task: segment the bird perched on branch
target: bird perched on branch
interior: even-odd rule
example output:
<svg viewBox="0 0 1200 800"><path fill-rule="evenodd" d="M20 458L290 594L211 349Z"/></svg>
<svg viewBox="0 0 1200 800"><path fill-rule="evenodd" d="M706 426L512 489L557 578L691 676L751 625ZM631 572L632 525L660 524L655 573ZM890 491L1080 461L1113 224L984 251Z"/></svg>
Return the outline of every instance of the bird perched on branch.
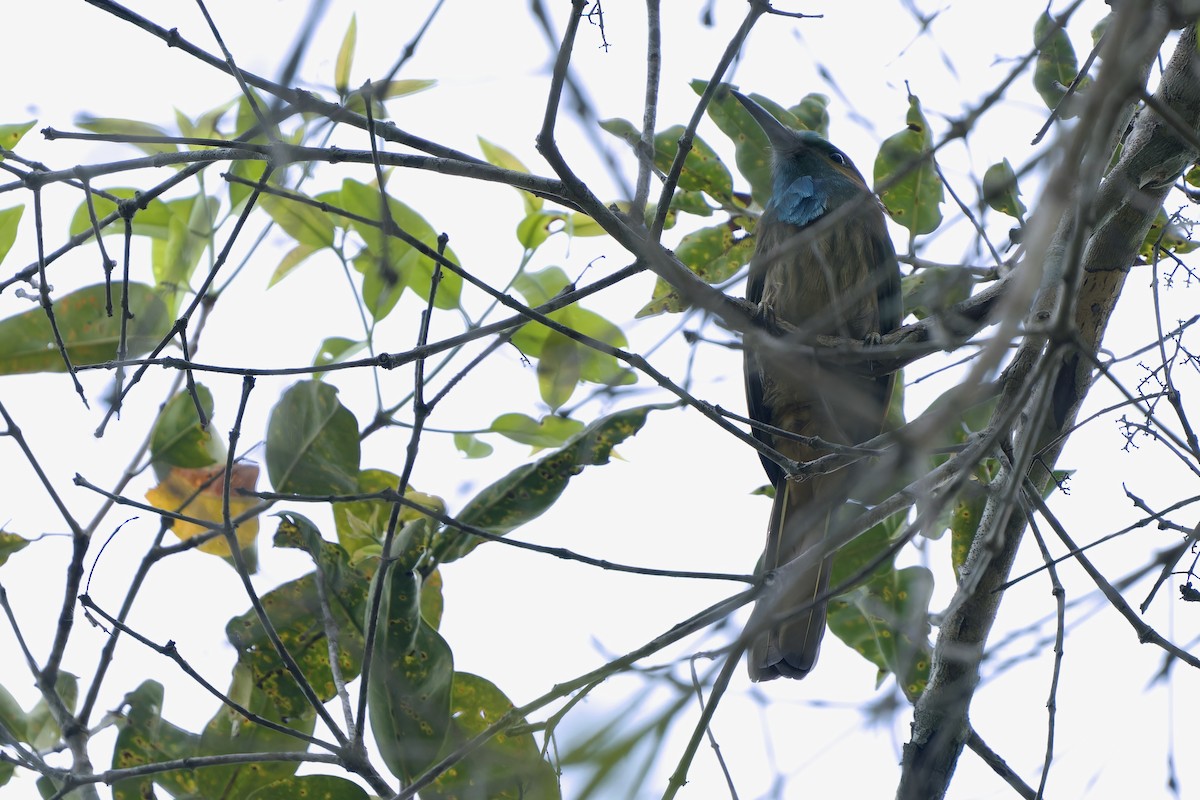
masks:
<svg viewBox="0 0 1200 800"><path fill-rule="evenodd" d="M782 320L808 336L827 335L873 342L899 326L901 319L899 268L881 205L849 157L814 132L791 130L747 96L733 92L769 139L773 154L772 193L755 231L756 247L750 266L747 293L768 332ZM784 338L751 338L745 349L745 379L750 418L785 431L843 445L856 445L881 433L891 394L893 375L876 377L821 363L796 351ZM766 604L773 625L753 639L748 656L752 681L805 677L815 666L825 628L826 600L832 556L828 555L793 581L779 582L757 602ZM845 503L861 470L854 465L824 474L788 478L780 466L764 456L763 463L775 491L766 547L758 568L763 572L779 569L808 549L822 546L839 507ZM829 451L756 427L755 437L796 462L810 462Z"/></svg>

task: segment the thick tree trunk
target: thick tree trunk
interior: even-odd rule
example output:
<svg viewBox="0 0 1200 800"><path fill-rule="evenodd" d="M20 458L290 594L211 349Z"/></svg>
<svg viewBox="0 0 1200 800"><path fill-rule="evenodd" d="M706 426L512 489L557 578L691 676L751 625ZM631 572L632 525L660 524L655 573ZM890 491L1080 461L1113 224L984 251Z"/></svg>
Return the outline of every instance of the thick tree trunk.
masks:
<svg viewBox="0 0 1200 800"><path fill-rule="evenodd" d="M980 666L1002 594L995 591L1005 582L1026 525L1018 500L1027 479L1044 486L1092 380L1094 359L1130 268L1157 212L1174 181L1197 156L1196 132L1200 122L1200 64L1195 27L1185 29L1152 102L1143 107L1115 168L1092 190L1143 91L1148 73L1174 21L1160 3L1125 2L1111 21L1098 80L1090 87L1083 116L1071 135L1064 159L1051 178L1039 211L1062 221L1039 253L1033 240L1022 270L1043 268L1041 286L1026 325L1053 331L1040 342L1023 341L1008 377L1000 413L1020 397L1030 397L1020 427L1011 439L1013 464L998 476L962 575L961 587L940 627L929 684L915 707L911 738L904 748L903 772L896 796L902 800L933 800L944 797L969 733L968 708L980 678ZM1153 109L1168 108L1177 119L1169 121ZM1022 382L1038 381L1031 395Z"/></svg>

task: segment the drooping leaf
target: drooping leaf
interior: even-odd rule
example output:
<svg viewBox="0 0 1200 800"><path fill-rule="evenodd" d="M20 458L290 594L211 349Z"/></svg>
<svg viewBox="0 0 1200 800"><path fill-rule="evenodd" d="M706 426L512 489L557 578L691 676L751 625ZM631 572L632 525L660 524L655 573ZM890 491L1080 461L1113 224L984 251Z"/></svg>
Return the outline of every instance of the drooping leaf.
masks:
<svg viewBox="0 0 1200 800"><path fill-rule="evenodd" d="M678 179L678 187L684 191L704 192L720 201L729 201L732 196L732 180L731 175L716 153L700 136L695 135ZM654 166L663 174L668 173L678 153L680 140L685 132L683 125L676 125L654 135ZM599 122L601 128L623 140L637 152L640 147L641 133L633 124L623 119L615 118Z"/></svg>
<svg viewBox="0 0 1200 800"><path fill-rule="evenodd" d="M352 555L365 546L381 544L386 531L393 504L382 500L358 500L335 504L333 511L339 544ZM374 469L364 469L358 473L357 494L368 494L396 490L400 477L386 470ZM444 513L445 505L441 498L416 491L410 485L405 492L405 497L421 505ZM421 518L421 513L404 505L400 510L399 524L403 525Z"/></svg>
<svg viewBox="0 0 1200 800"><path fill-rule="evenodd" d="M830 601L827 614L830 631L877 666L880 682L889 673L897 675L897 682L911 701L920 695L927 680L931 657L928 614L933 582L931 573L920 566L897 570L894 555L883 556L906 521L905 514L898 514L877 525L842 548L835 557L830 579L831 588L841 585L878 560L883 558L865 582Z"/></svg>
<svg viewBox="0 0 1200 800"><path fill-rule="evenodd" d="M408 782L436 760L451 724L450 692L453 675L453 658L449 647L439 634L422 619L420 611L421 587L416 573L397 564L382 580L382 613L373 656L370 685L367 689L371 728L383 759L392 773Z"/></svg>
<svg viewBox="0 0 1200 800"><path fill-rule="evenodd" d="M1161 257L1163 252L1172 252L1178 254L1190 253L1200 246L1191 239L1190 232L1177 222L1168 217L1164 209L1160 207L1139 249L1139 255L1148 262Z"/></svg>
<svg viewBox="0 0 1200 800"><path fill-rule="evenodd" d="M573 340L555 331L551 331L543 342L539 354L536 371L541 397L551 411L555 411L569 400L581 378L583 357L580 345Z"/></svg>
<svg viewBox="0 0 1200 800"><path fill-rule="evenodd" d="M538 369L539 388L543 399L552 409L564 404L580 380L607 385L625 385L636 381L636 376L621 364L615 356L573 339L538 322L531 322L519 328L512 338L512 344L528 357L539 360ZM593 311L573 305L554 311L547 315L552 320L577 332L616 348L626 348L628 343L620 328ZM566 275L556 266L537 272L522 273L514 282L514 287L523 294L529 306L540 306L567 286Z"/></svg>
<svg viewBox="0 0 1200 800"><path fill-rule="evenodd" d="M18 741L24 742L28 741L27 734L27 716L15 698L0 684L0 725Z"/></svg>
<svg viewBox="0 0 1200 800"><path fill-rule="evenodd" d="M441 800L520 800L527 798L554 800L562 796L554 768L542 757L532 734L527 731L517 732L511 730L493 737L437 778L425 793ZM450 750L468 741L502 718L514 708L513 703L490 681L471 673L455 672L451 700L453 725L446 749ZM525 725L525 720L518 720L516 725Z"/></svg>
<svg viewBox="0 0 1200 800"><path fill-rule="evenodd" d="M147 500L156 508L185 515L193 519L219 524L224 522L224 490L225 464L221 463L210 467L194 468L171 467L162 481L146 493ZM258 464L245 462L234 464L230 484L229 512L231 520L257 505L258 499L238 494L239 489L254 491L259 473ZM177 519L171 521L171 529L175 536L184 541L211 532L211 528L192 522ZM247 550L255 543L259 527L257 516L239 523L235 533L240 549ZM224 557L232 556L225 536L217 536L198 546L199 551Z"/></svg>
<svg viewBox="0 0 1200 800"><path fill-rule="evenodd" d="M299 243L314 248L323 248L332 246L334 242L334 224L327 213L307 203L273 195L263 194L258 202L280 228Z"/></svg>
<svg viewBox="0 0 1200 800"><path fill-rule="evenodd" d="M337 388L320 381L310 380L296 383L286 391L272 410L268 423L266 447L266 459L269 476L276 491L311 495L348 494L356 491L360 452L357 421L352 413L337 400Z"/></svg>
<svg viewBox="0 0 1200 800"><path fill-rule="evenodd" d="M282 778L265 785L245 796L247 800L368 800L368 793L357 784L345 778L331 775L304 775Z"/></svg>
<svg viewBox="0 0 1200 800"><path fill-rule="evenodd" d="M24 210L22 205L0 210L0 263L4 259L15 241L20 221Z"/></svg>
<svg viewBox="0 0 1200 800"><path fill-rule="evenodd" d="M924 567L913 566L898 570L893 567L875 575L864 585L834 599L829 603L828 622L832 632L878 667L880 682L888 673L896 675L897 683L911 701L915 701L923 691L928 680L932 651L928 641L930 627L928 619L929 605L933 587L932 573Z"/></svg>
<svg viewBox="0 0 1200 800"><path fill-rule="evenodd" d="M332 617L338 628L338 661L342 676L348 682L360 673L363 648L362 624L367 607L368 576L364 571L351 565L349 555L337 544L323 540L314 524L300 514L283 513L275 538L276 545L306 550L319 565ZM336 689L329 663L329 649L315 573L311 572L262 594L261 601L268 617L283 643L322 702L335 697ZM277 654L256 613L252 610L230 620L226 627L226 633L253 685L263 692L273 711L272 719L290 719L310 712L307 699Z"/></svg>
<svg viewBox="0 0 1200 800"><path fill-rule="evenodd" d="M1009 161L1005 159L989 167L985 172L982 185L983 189L983 199L989 207L1014 218L1023 223L1026 208L1020 198L1020 192L1015 174Z"/></svg>
<svg viewBox="0 0 1200 800"><path fill-rule="evenodd" d="M170 399L156 418L151 435L150 451L151 459L160 478L164 477L171 467L197 468L210 466L226 459L227 450L211 424L214 406L211 391L202 384L195 384L195 395L185 390L179 392ZM204 413L204 423L197 414L196 404L197 398Z"/></svg>
<svg viewBox="0 0 1200 800"><path fill-rule="evenodd" d="M155 680L146 680L136 689L124 696L128 711L120 724L111 764L114 769L125 769L195 756L200 739L198 735L182 729L162 719L163 685ZM127 779L113 783L113 800L141 800L153 796L153 784L157 783L173 796L193 794L199 789L195 771L186 769L160 772L142 777Z"/></svg>
<svg viewBox="0 0 1200 800"><path fill-rule="evenodd" d="M212 244L219 202L215 197L197 196L170 201L165 206L170 216L167 221L167 234L165 238L154 238L151 243L151 261L157 288L163 294L172 315L177 312L181 298L186 291L204 252Z"/></svg>
<svg viewBox="0 0 1200 800"><path fill-rule="evenodd" d="M492 165L513 171L525 173L529 172L528 168L515 156L507 150L480 136L477 139L486 160ZM524 190L518 189L524 203L526 216L530 216L541 210L545 201L540 197Z"/></svg>
<svg viewBox="0 0 1200 800"><path fill-rule="evenodd" d="M308 742L303 738L251 722L229 707L222 703L202 731L196 754L207 756L280 752L302 752L308 748ZM281 707L277 702L281 695L278 675L271 675L261 681L256 680L249 666L240 661L234 667L229 696L253 714L281 725L303 735L311 735L315 727L316 713L302 703ZM244 798L256 789L295 774L299 761L263 761L211 766L195 771L199 797Z"/></svg>
<svg viewBox="0 0 1200 800"><path fill-rule="evenodd" d="M911 314L919 320L938 313L967 298L970 294L974 284L971 274L965 268L932 266L917 270L901 279L903 306L906 314Z"/></svg>
<svg viewBox="0 0 1200 800"><path fill-rule="evenodd" d="M754 251L754 240L748 237L735 238L732 226L724 224L698 230L684 236L676 250L676 255L690 270L707 283L714 284L727 280L749 261ZM637 317L642 318L665 312L677 312L686 307L674 288L660 278L657 282L649 303L637 312Z"/></svg>
<svg viewBox="0 0 1200 800"><path fill-rule="evenodd" d="M58 743L61 737L61 731L46 701L42 698L26 716L25 741L38 750L46 750ZM78 696L78 677L71 673L60 670L54 690L68 711L74 712Z"/></svg>
<svg viewBox="0 0 1200 800"><path fill-rule="evenodd" d="M1048 108L1055 109L1066 95L1067 88L1075 79L1078 73L1078 63L1074 49L1068 36L1048 12L1043 12L1035 23L1034 32L1034 42L1039 48L1037 61L1033 75L1034 88ZM1079 97L1087 87L1086 81L1081 81L1073 101L1066 102L1059 110L1059 118L1069 119L1079 115Z"/></svg>
<svg viewBox="0 0 1200 800"><path fill-rule="evenodd" d="M113 316L106 315L106 286L97 284L54 299L54 311L59 332L74 366L102 363L116 358L121 328L121 285L113 285ZM39 307L0 321L0 374L66 371L66 367L56 346L51 326L45 312ZM171 322L165 305L156 291L142 284L130 283L128 287L128 303L133 317L127 325L127 357L137 357L152 349L170 330Z"/></svg>
<svg viewBox="0 0 1200 800"><path fill-rule="evenodd" d="M942 220L940 205L944 199L944 188L933 162L933 137L916 96L910 94L906 129L891 136L883 142L874 164L874 183L875 189L892 219L909 230L912 235L926 234L936 230Z"/></svg>
<svg viewBox="0 0 1200 800"><path fill-rule="evenodd" d="M480 439L473 434L467 433L455 433L453 438L455 446L465 457L473 459L484 458L490 455L493 451L492 445Z"/></svg>
<svg viewBox="0 0 1200 800"><path fill-rule="evenodd" d="M476 495L457 516L459 522L502 535L539 516L552 506L565 489L571 479L588 467L607 463L614 447L640 430L650 411L673 407L669 405L647 405L613 413L595 421L573 437L561 448L532 463L517 468ZM441 533L442 543L436 546L444 563L463 557L481 543L480 539L447 526Z"/></svg>
<svg viewBox="0 0 1200 800"><path fill-rule="evenodd" d="M352 220L349 225L366 242L366 248L354 262L356 269L364 273L364 298L376 321L389 313L399 295L392 296L392 287L410 288L423 299L428 300L434 268L434 260L397 236L388 237L385 247L383 234L378 226ZM322 194L318 198L369 220L382 221L381 195L377 186L346 179L340 191ZM438 235L432 225L413 209L389 195L387 202L388 215L395 226L430 250L436 252ZM458 307L462 286L462 278L450 269L442 268L434 305L439 309L452 309ZM448 246L443 257L452 263L458 263L458 258Z"/></svg>
<svg viewBox="0 0 1200 800"><path fill-rule="evenodd" d="M771 162L771 147L764 133L750 114L732 94L727 84L722 84L716 91L707 110L708 115L722 132L732 140L735 146L735 161L739 170L751 185L753 200L764 208L772 192ZM806 121L813 119L814 106L819 104L814 95L807 96L796 108L803 112L802 118L768 98L751 93L752 98L789 128L807 129ZM708 81L696 79L689 83L697 95L702 95L708 85Z"/></svg>
<svg viewBox="0 0 1200 800"><path fill-rule="evenodd" d="M584 428L583 423L573 419L556 415L547 415L538 420L523 414L512 412L498 416L493 422L490 429L514 441L530 445L536 450L560 446Z"/></svg>

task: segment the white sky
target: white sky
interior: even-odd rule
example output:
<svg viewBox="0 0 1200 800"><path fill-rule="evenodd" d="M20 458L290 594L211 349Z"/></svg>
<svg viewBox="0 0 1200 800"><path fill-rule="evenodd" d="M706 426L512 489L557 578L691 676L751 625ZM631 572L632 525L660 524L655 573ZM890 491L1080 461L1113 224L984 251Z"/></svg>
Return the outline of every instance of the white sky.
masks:
<svg viewBox="0 0 1200 800"><path fill-rule="evenodd" d="M828 67L845 99L833 99L831 137L868 173L877 143L904 125L906 80L936 128L987 93L1030 45L1039 2L947 4L924 37L898 3L875 1L794 6L823 20L765 19L753 33L733 82L782 101L828 89L816 68ZM442 632L454 650L456 667L489 677L518 704L649 639L735 588L615 574L490 544L445 570L447 607ZM656 412L614 463L576 478L560 506L514 535L627 564L725 572L750 571L761 547L768 503L748 492L765 481L753 454L691 412ZM873 668L830 635L817 672L807 680L752 687L740 670L713 726L741 797L770 796L775 777L788 781L776 796L883 797L893 793L908 716L872 722L867 708L892 690L872 691ZM78 111L172 124L174 107L193 117L236 95L234 82L80 1L7 7L0 123L26 120L69 130ZM1142 646L1117 615L1089 598L1071 610L1049 796L1164 797L1167 742L1182 756L1200 744L1188 717L1170 710L1194 708L1196 680L1186 671L1173 684L1149 686L1162 654ZM533 147L548 77L549 51L521 5L449 2L402 77L438 79L436 89L389 105L398 126L472 153L478 133L514 152L536 173L550 174ZM274 263L268 249L258 255L214 313L198 358L211 363L262 366L307 364L324 335L361 335L348 290L333 263L315 261L264 294ZM123 468L163 398L165 376L147 381L103 440L94 440L106 378L84 379L94 409L82 410L64 375L4 378L0 395L76 513L85 520L97 500L69 483L75 471L104 486ZM234 573L216 560L193 553L155 567L131 623L156 641L176 640L183 655L221 687L235 658L222 629L248 606ZM1116 425L1102 421L1077 435L1059 465L1076 470L1071 495L1054 503L1079 541L1090 541L1139 517L1122 494L1122 482L1157 507L1193 493L1173 463L1151 444L1125 454ZM521 211L513 190L428 174L398 173L390 186L450 238L463 263L485 278L502 281L522 255L511 232ZM1002 650L999 662L1033 650L1041 654L985 680L971 711L978 732L1032 785L1044 752L1052 623ZM358 8L358 51L352 84L380 75L423 18L429 3L334 2L300 72L303 85L330 93L334 58L352 8ZM606 6L610 51L599 49L597 31L585 30L574 61L603 117L640 118L644 45L640 3ZM716 2L716 29L699 27L700 4L667 3L660 127L685 122L697 98L686 81L709 75L745 5ZM970 139L945 151L942 166L960 191L1002 156L1019 166L1036 152L1027 144L1047 114L1024 78ZM209 7L241 67L273 78L296 34L304 3L212 1ZM44 657L59 607L68 539L42 541L11 560L0 573L33 650ZM438 428L479 428L505 409L538 414L534 371L514 369L516 355L507 353L469 378L429 423ZM194 731L214 708L173 665L125 640L98 708L112 708L146 676L166 684L165 718ZM484 461L461 460L447 438L430 435L413 483L446 498L451 510L526 456L526 449L490 437L498 452ZM30 536L63 528L9 440L0 441L5 488L0 494L3 527ZM114 610L158 521L143 514L113 538L95 570L90 590L99 604ZM658 713L674 695L663 689L639 699L640 679L614 679L572 714L577 736L623 712L633 719ZM743 408L738 354L707 346L697 352L693 386L705 399L728 408ZM624 325L648 296L652 280L646 275L589 304L625 326L635 351L660 340L677 319ZM626 264L626 257L601 242L555 240L538 257L586 281ZM1120 354L1152 340L1146 272L1135 272L1106 344ZM1040 575L1008 592L992 643L1053 613L1048 582ZM127 156L133 151L42 140L32 132L18 150L55 168ZM1175 538L1145 529L1094 555L1109 576L1119 577ZM208 49L213 47L193 3L161 0L132 7ZM1008 797L1011 790L967 752L950 791L953 798ZM0 682L28 708L37 697L6 627L0 628ZM1166 587L1147 619L1178 643L1191 643L1197 625ZM696 718L694 701L661 750L659 765L636 797L658 797ZM711 751L703 747L692 769L686 798L728 797ZM301 555L271 550L263 540L260 591L307 571ZM65 668L89 677L104 636L80 618ZM407 431L394 430L365 442L362 464L399 470ZM379 330L380 349L401 350L411 338L419 305L409 297ZM616 192L569 122L564 149L602 197ZM95 251L84 249L54 268L58 290L99 280ZM243 443L261 436L273 398L292 381L263 379L247 416ZM58 246L78 197L54 188L46 192L48 245ZM341 373L335 382L362 425L374 409L368 376ZM241 379L205 378L218 397L217 429L228 433ZM962 220L925 255L945 262L965 258ZM28 208L5 275L33 259L32 214ZM925 553L940 582L933 608L950 596L946 541ZM652 361L673 376L683 376L687 350L678 335ZM1086 51L1090 26L1108 7L1093 1L1069 29L1079 53ZM1195 301L1182 283L1166 296L1165 322L1189 316ZM651 659L653 666L727 640L723 631ZM1070 602L1092 591L1078 567L1063 567ZM367 175L361 168L324 167L318 186ZM935 379L912 392L912 414L946 385ZM384 374L385 392L401 397L412 373ZM1177 759L1185 796L1200 777L1185 757ZM10 291L0 296L0 317L30 307ZM723 136L707 121L699 133L729 156ZM166 172L117 179L103 185L152 184ZM1015 571L1041 563L1030 539ZM100 530L105 536L131 514L117 510ZM1117 396L1106 388L1088 404L1095 411ZM102 734L94 755L107 759L112 736ZM1148 587L1143 582L1126 595L1136 606ZM583 271L595 255L608 255L592 272ZM0 209L28 199L9 193ZM633 163L613 140L631 177ZM208 190L224 191L210 170ZM366 146L347 132L344 146ZM148 476L128 491L139 498Z"/></svg>

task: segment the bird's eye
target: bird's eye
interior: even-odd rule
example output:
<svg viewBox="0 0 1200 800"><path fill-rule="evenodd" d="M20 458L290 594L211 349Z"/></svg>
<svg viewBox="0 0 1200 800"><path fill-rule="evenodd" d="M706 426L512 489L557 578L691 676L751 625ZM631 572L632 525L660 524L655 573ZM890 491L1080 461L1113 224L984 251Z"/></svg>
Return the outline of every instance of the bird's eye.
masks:
<svg viewBox="0 0 1200 800"><path fill-rule="evenodd" d="M832 161L837 164L844 165L848 163L848 159L841 153L837 151L833 151L830 155Z"/></svg>

